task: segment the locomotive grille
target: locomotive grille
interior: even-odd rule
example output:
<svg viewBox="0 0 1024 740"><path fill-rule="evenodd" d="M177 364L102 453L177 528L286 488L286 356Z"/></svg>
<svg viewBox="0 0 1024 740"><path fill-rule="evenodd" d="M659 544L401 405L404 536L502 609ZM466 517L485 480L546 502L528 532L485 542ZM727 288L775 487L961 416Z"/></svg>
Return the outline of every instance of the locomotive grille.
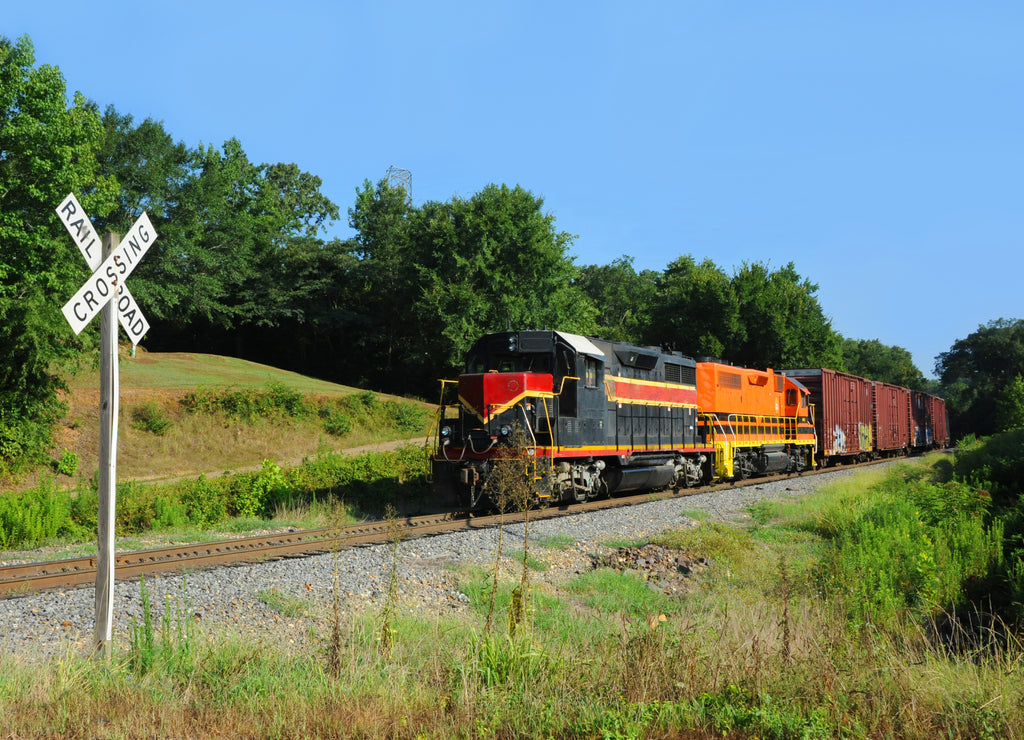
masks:
<svg viewBox="0 0 1024 740"><path fill-rule="evenodd" d="M696 368L675 363L666 363L664 364L665 382L692 385L696 385Z"/></svg>
<svg viewBox="0 0 1024 740"><path fill-rule="evenodd" d="M737 373L727 372L721 372L719 375L719 386L734 389L742 389L742 382L741 375Z"/></svg>

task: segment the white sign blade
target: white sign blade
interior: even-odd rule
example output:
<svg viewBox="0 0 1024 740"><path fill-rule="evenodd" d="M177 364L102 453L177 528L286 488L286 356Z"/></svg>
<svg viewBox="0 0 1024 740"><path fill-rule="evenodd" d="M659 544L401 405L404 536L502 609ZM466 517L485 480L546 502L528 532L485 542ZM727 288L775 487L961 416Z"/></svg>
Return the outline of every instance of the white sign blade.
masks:
<svg viewBox="0 0 1024 740"><path fill-rule="evenodd" d="M85 258L91 271L95 271L102 261L102 240L92 227L91 221L78 201L74 193L70 193L55 210L63 224L79 248Z"/></svg>
<svg viewBox="0 0 1024 740"><path fill-rule="evenodd" d="M118 295L115 306L120 323L127 334L133 345L137 345L149 330L150 326L134 298L129 291L126 283L122 282L119 286Z"/></svg>
<svg viewBox="0 0 1024 740"><path fill-rule="evenodd" d="M77 336L91 320L112 297L134 269L138 262L158 237L145 211L118 246L101 264L68 302L62 308L62 312Z"/></svg>

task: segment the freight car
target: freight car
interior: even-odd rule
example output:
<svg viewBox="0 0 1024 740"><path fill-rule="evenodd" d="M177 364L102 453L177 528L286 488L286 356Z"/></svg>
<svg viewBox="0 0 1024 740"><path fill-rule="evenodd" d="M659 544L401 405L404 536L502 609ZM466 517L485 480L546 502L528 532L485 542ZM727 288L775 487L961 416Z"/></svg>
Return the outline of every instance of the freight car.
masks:
<svg viewBox="0 0 1024 740"><path fill-rule="evenodd" d="M947 413L943 399L920 391L911 391L910 399L911 405L912 447L917 451L948 447L950 442Z"/></svg>
<svg viewBox="0 0 1024 740"><path fill-rule="evenodd" d="M910 413L911 391L902 387L877 381L874 384L874 436L877 453L883 456L908 455L912 447L910 427Z"/></svg>
<svg viewBox="0 0 1024 740"><path fill-rule="evenodd" d="M493 473L501 460L514 457L527 462L527 477L538 502L583 501L618 492L692 486L718 479L732 479L775 472L798 472L813 464L815 444L807 391L799 381L778 373L736 367L719 362L699 362L677 353L555 331L510 331L483 336L468 352L465 371L456 382L444 382L442 393L457 391L457 403L442 401L437 421L430 473L436 490L451 502L476 508L494 491Z"/></svg>
<svg viewBox="0 0 1024 740"><path fill-rule="evenodd" d="M812 404L815 410L815 428L819 444L818 451L819 464L826 465L838 462L850 462L865 461L873 456L875 447L872 381L858 376L825 368L785 370L786 376L799 380L809 391Z"/></svg>
<svg viewBox="0 0 1024 740"><path fill-rule="evenodd" d="M901 455L949 446L944 400L933 395L824 368L785 370L787 376L797 379L809 389L814 415L814 424L818 442L817 463L822 466Z"/></svg>

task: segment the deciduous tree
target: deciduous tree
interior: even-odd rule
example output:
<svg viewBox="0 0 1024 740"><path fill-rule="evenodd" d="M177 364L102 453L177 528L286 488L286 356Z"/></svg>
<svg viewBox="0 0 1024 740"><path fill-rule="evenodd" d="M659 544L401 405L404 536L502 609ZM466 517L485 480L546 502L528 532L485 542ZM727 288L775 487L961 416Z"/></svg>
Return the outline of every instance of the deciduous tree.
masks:
<svg viewBox="0 0 1024 740"><path fill-rule="evenodd" d="M650 314L650 321L644 334L647 343L669 347L695 357L725 357L727 349L739 343L742 330L738 301L729 277L708 258L698 264L691 255L675 259L656 280L657 291Z"/></svg>
<svg viewBox="0 0 1024 740"><path fill-rule="evenodd" d="M883 345L878 339L868 340L843 339L842 352L845 368L838 368L859 376L918 390L925 390L926 380L920 370L914 365L911 353L902 347Z"/></svg>
<svg viewBox="0 0 1024 740"><path fill-rule="evenodd" d="M597 311L596 334L613 341L640 342L649 323L657 291L658 272L651 270L635 271L632 256L621 256L608 265L589 265L581 267L576 283L589 298Z"/></svg>
<svg viewBox="0 0 1024 740"><path fill-rule="evenodd" d="M766 263L745 263L734 275L732 283L739 304L740 320L743 326L738 343L727 349L727 357L740 364L757 368L771 367L786 368L823 366L836 367L842 364L841 338L824 315L816 296L818 286L798 274L793 263L772 272Z"/></svg>
<svg viewBox="0 0 1024 740"><path fill-rule="evenodd" d="M0 36L0 246L0 414L0 472L29 459L39 460L49 446L52 426L62 410L56 391L63 385L58 370L75 362L80 346L59 309L88 276L88 268L53 211L69 192L75 192L86 211L102 216L113 210L116 182L98 174L95 154L104 137L98 114L79 93L69 107L64 80L56 66L36 66L32 41L25 35L14 42Z"/></svg>
<svg viewBox="0 0 1024 740"><path fill-rule="evenodd" d="M939 354L935 369L940 378L943 392L947 398L951 424L955 436L973 433L984 436L1018 426L1017 410L1020 406L1020 377L1024 376L1024 319L998 319L980 327L965 338L956 341L950 351Z"/></svg>

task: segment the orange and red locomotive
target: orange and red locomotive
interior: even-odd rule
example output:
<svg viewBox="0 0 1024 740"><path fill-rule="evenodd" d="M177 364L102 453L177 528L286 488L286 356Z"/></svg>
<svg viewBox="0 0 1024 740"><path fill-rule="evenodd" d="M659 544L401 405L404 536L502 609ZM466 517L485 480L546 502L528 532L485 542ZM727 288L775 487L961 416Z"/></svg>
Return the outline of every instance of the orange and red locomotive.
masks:
<svg viewBox="0 0 1024 740"><path fill-rule="evenodd" d="M458 389L457 403L442 403L437 422L431 474L436 489L458 503L475 508L487 499L495 461L515 454L528 460L532 487L538 500L550 502L581 501L618 492L694 486L717 479L731 479L775 472L798 472L813 464L816 443L806 387L781 373L740 368L718 362L699 362L678 353L556 331L511 331L486 335L476 342L467 355L466 372L446 387Z"/></svg>

